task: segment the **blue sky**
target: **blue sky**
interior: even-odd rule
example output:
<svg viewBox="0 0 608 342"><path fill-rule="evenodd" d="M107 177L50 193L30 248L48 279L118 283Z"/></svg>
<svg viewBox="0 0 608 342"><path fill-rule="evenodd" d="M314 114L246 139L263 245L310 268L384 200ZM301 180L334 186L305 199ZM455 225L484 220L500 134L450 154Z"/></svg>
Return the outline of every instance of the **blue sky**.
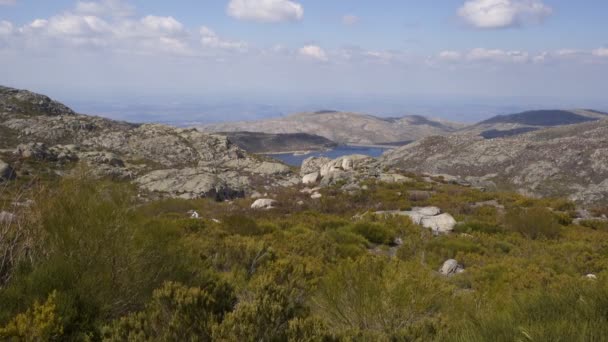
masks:
<svg viewBox="0 0 608 342"><path fill-rule="evenodd" d="M265 0L184 0L180 1L124 0L0 0L0 83L41 91L67 99L106 99L122 93L126 98L147 97L158 98L158 94L189 97L253 98L258 102L300 103L310 98L355 97L362 96L397 99L431 98L447 103L471 103L489 99L523 99L521 105L536 104L562 106L573 105L605 105L605 86L608 70L608 2L603 0ZM402 101L405 112L423 106L419 103Z"/></svg>

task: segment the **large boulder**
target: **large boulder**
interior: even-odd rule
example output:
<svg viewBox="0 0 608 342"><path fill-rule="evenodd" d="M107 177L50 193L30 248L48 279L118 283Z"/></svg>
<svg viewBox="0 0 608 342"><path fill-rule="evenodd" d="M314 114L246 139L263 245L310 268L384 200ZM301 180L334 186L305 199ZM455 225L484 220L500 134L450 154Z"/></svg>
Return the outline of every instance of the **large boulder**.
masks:
<svg viewBox="0 0 608 342"><path fill-rule="evenodd" d="M0 161L0 181L2 181L11 180L15 178L15 173L13 168L8 164L1 160Z"/></svg>
<svg viewBox="0 0 608 342"><path fill-rule="evenodd" d="M302 162L301 169L301 175L303 176L311 173L318 172L319 172L322 166L332 161L331 160L331 159L324 157L311 157L306 159Z"/></svg>
<svg viewBox="0 0 608 342"><path fill-rule="evenodd" d="M277 203L277 201L272 199L257 199L251 206L252 209L270 209L274 208L275 204Z"/></svg>
<svg viewBox="0 0 608 342"><path fill-rule="evenodd" d="M282 175L290 173L290 168L286 165L281 163L269 162L265 161L250 170L253 172L253 173L272 176L273 175Z"/></svg>
<svg viewBox="0 0 608 342"><path fill-rule="evenodd" d="M445 213L435 216L427 216L423 217L421 223L423 227L431 229L433 232L442 234L449 233L453 230L457 222L450 214Z"/></svg>
<svg viewBox="0 0 608 342"><path fill-rule="evenodd" d="M316 183L318 180L320 175L319 172L314 172L304 176L302 179L302 183L306 185Z"/></svg>
<svg viewBox="0 0 608 342"><path fill-rule="evenodd" d="M447 276L451 276L460 273L464 272L464 267L457 262L459 261L452 259L448 259L450 260L445 261L439 271L442 275Z"/></svg>
<svg viewBox="0 0 608 342"><path fill-rule="evenodd" d="M407 216L411 219L413 223L420 225L431 230L436 234L443 234L450 233L454 228L457 222L451 215L446 213L442 214L440 209L436 207L416 207L409 211L382 211L376 212L376 214L383 215L388 215Z"/></svg>

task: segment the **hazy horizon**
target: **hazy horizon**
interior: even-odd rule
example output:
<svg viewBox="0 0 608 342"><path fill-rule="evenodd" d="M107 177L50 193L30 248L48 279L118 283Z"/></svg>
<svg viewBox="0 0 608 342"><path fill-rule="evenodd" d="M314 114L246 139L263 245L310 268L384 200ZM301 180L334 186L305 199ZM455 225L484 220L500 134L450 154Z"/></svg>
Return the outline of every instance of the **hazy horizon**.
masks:
<svg viewBox="0 0 608 342"><path fill-rule="evenodd" d="M224 0L164 2L136 0L56 1L0 0L0 84L44 93L86 113L136 121L207 122L249 120L323 109L345 110L384 116L419 114L455 121L474 122L493 115L540 108L579 108L608 109L604 86L608 73L608 24L604 18L608 3L601 0L588 0L584 4L565 0L447 0L440 3L416 0L351 1L347 2L314 0Z"/></svg>

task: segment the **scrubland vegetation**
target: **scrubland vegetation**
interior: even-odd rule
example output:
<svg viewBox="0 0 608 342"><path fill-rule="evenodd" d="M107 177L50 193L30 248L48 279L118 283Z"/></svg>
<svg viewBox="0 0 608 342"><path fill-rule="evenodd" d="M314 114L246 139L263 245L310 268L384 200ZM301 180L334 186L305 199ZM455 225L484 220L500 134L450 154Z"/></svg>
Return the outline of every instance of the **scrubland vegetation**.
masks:
<svg viewBox="0 0 608 342"><path fill-rule="evenodd" d="M292 188L276 195L280 207L267 211L251 211L249 199L220 203L209 200L165 200L144 202L129 184L95 181L85 177L71 177L51 187L40 183L3 188L0 208L12 208L14 200L34 199L33 204L17 207L15 220L0 223L0 340L33 341L331 341L607 341L608 337L608 230L602 222L590 220L573 224L574 204L558 199L533 200L511 193L488 193L453 185L413 182L400 185L368 183L368 190L347 194L334 187L323 191L324 197L316 202ZM403 209L434 204L460 221L455 233L437 237L403 217L374 216L373 211ZM458 259L466 271L448 278L436 272L448 258ZM202 219L189 219L188 210L197 210ZM585 277L592 272L598 279Z"/></svg>

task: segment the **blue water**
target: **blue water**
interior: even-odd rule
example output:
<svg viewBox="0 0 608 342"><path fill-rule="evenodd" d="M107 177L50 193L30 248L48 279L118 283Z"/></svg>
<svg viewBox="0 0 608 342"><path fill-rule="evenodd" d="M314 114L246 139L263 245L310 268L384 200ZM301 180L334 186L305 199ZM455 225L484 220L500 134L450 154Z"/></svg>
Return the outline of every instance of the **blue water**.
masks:
<svg viewBox="0 0 608 342"><path fill-rule="evenodd" d="M339 146L331 150L320 152L313 152L309 154L293 156L293 153L275 154L269 156L284 162L289 165L299 167L306 158L313 157L326 157L333 159L347 155L358 154L367 155L373 157L378 157L384 153L388 148L365 147L347 146Z"/></svg>

